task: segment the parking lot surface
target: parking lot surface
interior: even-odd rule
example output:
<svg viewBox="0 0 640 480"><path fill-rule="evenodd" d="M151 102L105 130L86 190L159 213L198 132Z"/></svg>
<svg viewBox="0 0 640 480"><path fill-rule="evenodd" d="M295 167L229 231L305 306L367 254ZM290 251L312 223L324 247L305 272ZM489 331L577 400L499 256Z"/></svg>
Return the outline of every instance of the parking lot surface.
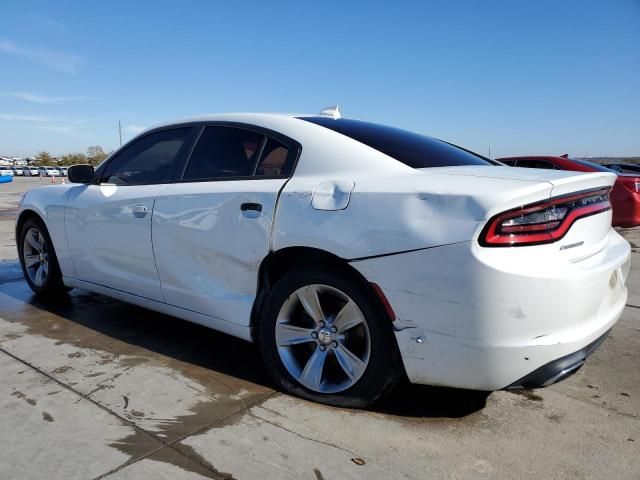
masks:
<svg viewBox="0 0 640 480"><path fill-rule="evenodd" d="M222 334L183 321L80 290L46 303L35 298L21 277L12 224L21 192L48 183L47 179L19 178L0 187L0 479L198 479L319 479L554 478L640 479L640 231L621 231L633 246L628 305L608 339L577 374L549 388L521 393L496 392L492 394L404 385L379 405L365 411L325 407L279 393L270 384L255 346Z"/></svg>

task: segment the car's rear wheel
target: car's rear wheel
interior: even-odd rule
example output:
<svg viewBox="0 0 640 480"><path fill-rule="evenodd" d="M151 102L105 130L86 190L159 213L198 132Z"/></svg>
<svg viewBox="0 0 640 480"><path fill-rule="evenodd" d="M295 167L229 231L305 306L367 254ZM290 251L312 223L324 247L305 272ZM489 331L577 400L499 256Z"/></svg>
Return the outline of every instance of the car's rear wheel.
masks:
<svg viewBox="0 0 640 480"><path fill-rule="evenodd" d="M345 268L319 268L291 271L278 281L268 294L259 327L259 341L266 366L275 381L286 391L312 400L337 406L364 407L377 400L391 389L402 375L397 347L389 320L378 306L364 282Z"/></svg>
<svg viewBox="0 0 640 480"><path fill-rule="evenodd" d="M43 222L39 219L33 217L26 220L21 230L18 242L20 260L24 276L29 286L36 294L45 296L63 292L70 290L63 283L61 273L51 238Z"/></svg>

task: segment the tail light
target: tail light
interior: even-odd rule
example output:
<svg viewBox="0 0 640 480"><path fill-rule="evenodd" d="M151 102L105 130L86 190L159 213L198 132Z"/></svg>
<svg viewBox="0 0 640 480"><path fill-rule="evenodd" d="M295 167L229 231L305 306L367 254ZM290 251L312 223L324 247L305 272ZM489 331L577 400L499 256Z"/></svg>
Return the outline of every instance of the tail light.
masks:
<svg viewBox="0 0 640 480"><path fill-rule="evenodd" d="M501 247L535 245L555 242L564 236L576 220L612 209L609 197L610 188L604 188L559 197L509 210L495 216L487 223L480 236L479 243L486 247Z"/></svg>
<svg viewBox="0 0 640 480"><path fill-rule="evenodd" d="M622 182L625 187L633 193L640 193L640 178L636 177L630 178L626 178L622 177Z"/></svg>

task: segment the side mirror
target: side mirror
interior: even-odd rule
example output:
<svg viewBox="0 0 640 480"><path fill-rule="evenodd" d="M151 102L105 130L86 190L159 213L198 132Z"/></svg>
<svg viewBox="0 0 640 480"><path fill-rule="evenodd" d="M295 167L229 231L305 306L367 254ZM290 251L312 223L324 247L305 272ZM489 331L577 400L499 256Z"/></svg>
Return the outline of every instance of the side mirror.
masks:
<svg viewBox="0 0 640 480"><path fill-rule="evenodd" d="M95 178L95 174L93 166L86 164L79 164L68 167L67 176L69 182L74 183L81 183L86 184L93 183Z"/></svg>

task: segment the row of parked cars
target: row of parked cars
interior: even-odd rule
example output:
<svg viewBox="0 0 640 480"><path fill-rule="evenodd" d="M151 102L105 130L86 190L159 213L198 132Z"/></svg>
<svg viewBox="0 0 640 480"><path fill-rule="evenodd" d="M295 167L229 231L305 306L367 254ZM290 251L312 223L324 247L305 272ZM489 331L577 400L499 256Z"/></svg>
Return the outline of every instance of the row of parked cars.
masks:
<svg viewBox="0 0 640 480"><path fill-rule="evenodd" d="M46 176L50 177L55 176L67 176L67 167L61 166L62 167L43 166L39 167L31 166L19 167L13 166L11 167L0 167L0 176Z"/></svg>

